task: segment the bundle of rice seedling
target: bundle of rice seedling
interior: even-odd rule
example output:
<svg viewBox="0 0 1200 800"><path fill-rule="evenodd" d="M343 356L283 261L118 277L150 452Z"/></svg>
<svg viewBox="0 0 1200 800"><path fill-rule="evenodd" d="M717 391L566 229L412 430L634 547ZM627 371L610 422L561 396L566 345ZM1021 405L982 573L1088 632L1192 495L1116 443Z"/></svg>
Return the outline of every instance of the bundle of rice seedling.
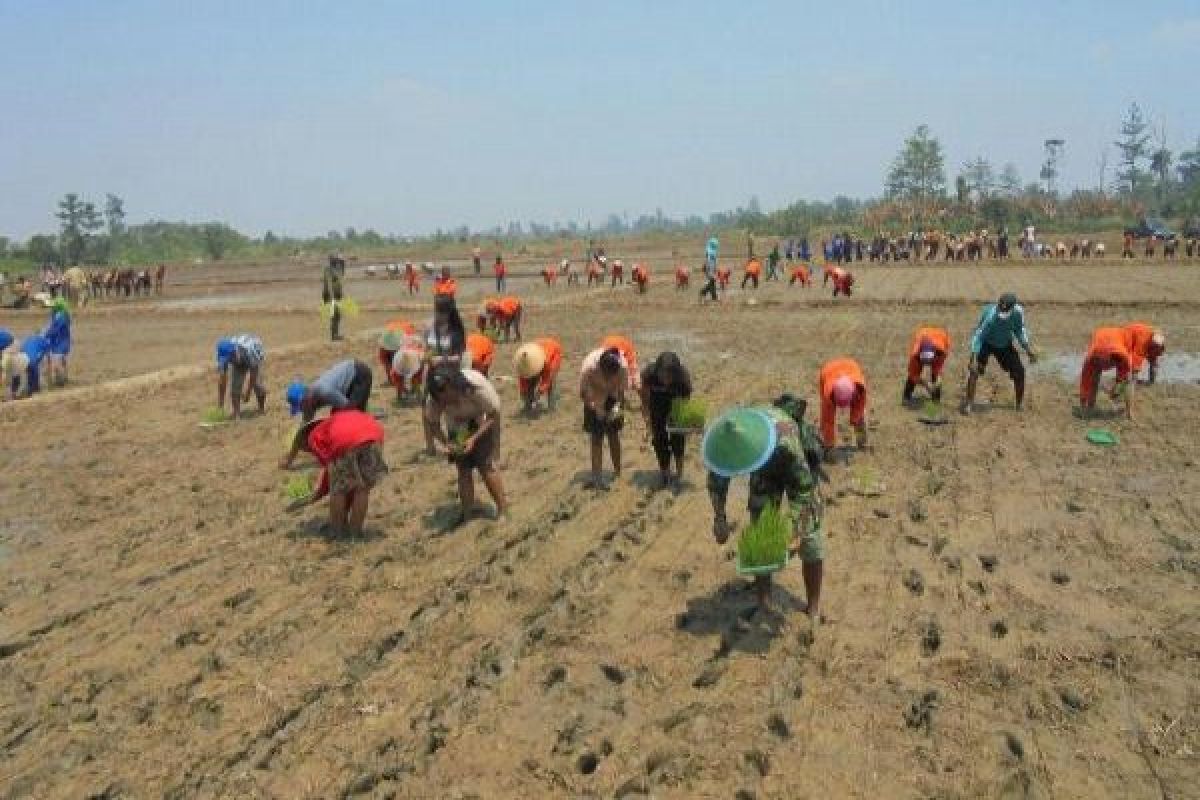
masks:
<svg viewBox="0 0 1200 800"><path fill-rule="evenodd" d="M737 562L739 570L751 570L772 567L782 567L787 561L789 543L792 535L792 527L790 514L782 511L773 503L765 508L754 522L748 526L739 539L737 546Z"/></svg>
<svg viewBox="0 0 1200 800"><path fill-rule="evenodd" d="M202 421L207 424L214 425L230 421L231 417L225 410L217 407L211 407L204 410L202 417Z"/></svg>
<svg viewBox="0 0 1200 800"><path fill-rule="evenodd" d="M700 398L677 398L672 401L669 419L670 426L674 428L693 430L703 429L707 416L707 404Z"/></svg>
<svg viewBox="0 0 1200 800"><path fill-rule="evenodd" d="M292 476L287 482L284 487L284 494L290 500L299 500L310 496L314 490L313 479L311 473L304 473L304 474Z"/></svg>
<svg viewBox="0 0 1200 800"><path fill-rule="evenodd" d="M357 302L351 298L344 298L341 300L321 304L320 312L323 319L328 320L332 317L335 304L340 309L342 316L352 318L358 316L360 308Z"/></svg>

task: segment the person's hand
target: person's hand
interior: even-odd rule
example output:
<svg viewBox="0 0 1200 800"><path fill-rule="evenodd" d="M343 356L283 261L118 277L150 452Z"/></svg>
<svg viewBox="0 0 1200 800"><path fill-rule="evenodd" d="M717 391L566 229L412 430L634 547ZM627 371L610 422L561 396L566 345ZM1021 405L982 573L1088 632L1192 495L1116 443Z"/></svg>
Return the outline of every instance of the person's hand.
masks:
<svg viewBox="0 0 1200 800"><path fill-rule="evenodd" d="M461 445L458 451L462 454L468 454L472 452L476 445L479 436L478 432L465 440Z"/></svg>
<svg viewBox="0 0 1200 800"><path fill-rule="evenodd" d="M307 496L295 499L286 506L285 510L289 513L294 513L306 507L314 502L315 495L311 494Z"/></svg>

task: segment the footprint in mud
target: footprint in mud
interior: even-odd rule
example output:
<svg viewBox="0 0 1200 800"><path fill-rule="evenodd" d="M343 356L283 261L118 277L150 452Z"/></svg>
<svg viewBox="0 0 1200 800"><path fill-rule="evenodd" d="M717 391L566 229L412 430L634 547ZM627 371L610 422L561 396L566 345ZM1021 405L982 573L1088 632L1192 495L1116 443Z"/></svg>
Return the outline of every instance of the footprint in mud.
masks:
<svg viewBox="0 0 1200 800"><path fill-rule="evenodd" d="M995 620L990 626L990 630L993 637L999 639L1006 637L1009 631L1007 624L1002 620Z"/></svg>
<svg viewBox="0 0 1200 800"><path fill-rule="evenodd" d="M784 718L779 713L772 713L768 719L767 726L769 731L780 739L785 740L790 739L791 735L790 727Z"/></svg>
<svg viewBox="0 0 1200 800"><path fill-rule="evenodd" d="M727 669L727 663L723 660L717 660L708 662L692 684L694 688L710 688L717 684Z"/></svg>
<svg viewBox="0 0 1200 800"><path fill-rule="evenodd" d="M1059 690L1059 696L1062 703L1065 707L1074 712L1081 712L1085 711L1089 708L1090 704L1087 700L1071 687L1061 687Z"/></svg>
<svg viewBox="0 0 1200 800"><path fill-rule="evenodd" d="M607 680L618 685L623 684L625 680L625 674L620 668L613 665L606 664L601 666L601 670Z"/></svg>
<svg viewBox="0 0 1200 800"><path fill-rule="evenodd" d="M930 689L924 692L922 696L911 704L904 714L905 723L910 729L923 730L927 735L931 732L934 714L939 705L940 697L937 690Z"/></svg>
<svg viewBox="0 0 1200 800"><path fill-rule="evenodd" d="M937 653L942 643L941 632L940 627L936 620L930 620L923 627L921 634L921 645L922 651L925 656L931 656Z"/></svg>
<svg viewBox="0 0 1200 800"><path fill-rule="evenodd" d="M1057 585L1065 585L1069 583L1071 579L1068 573L1060 570L1056 570L1050 573L1051 581Z"/></svg>
<svg viewBox="0 0 1200 800"><path fill-rule="evenodd" d="M986 554L982 554L978 556L981 565L985 572L994 572L1000 560L994 555Z"/></svg>
<svg viewBox="0 0 1200 800"><path fill-rule="evenodd" d="M753 749L745 752L743 757L746 764L754 769L760 777L766 777L770 771L770 761L768 755L760 749Z"/></svg>
<svg viewBox="0 0 1200 800"><path fill-rule="evenodd" d="M558 665L551 669L543 681L543 689L548 690L561 683L567 678L567 670L565 666Z"/></svg>
<svg viewBox="0 0 1200 800"><path fill-rule="evenodd" d="M911 592L917 596L923 595L925 588L924 580L920 572L914 568L909 570L905 575L903 579L903 585Z"/></svg>

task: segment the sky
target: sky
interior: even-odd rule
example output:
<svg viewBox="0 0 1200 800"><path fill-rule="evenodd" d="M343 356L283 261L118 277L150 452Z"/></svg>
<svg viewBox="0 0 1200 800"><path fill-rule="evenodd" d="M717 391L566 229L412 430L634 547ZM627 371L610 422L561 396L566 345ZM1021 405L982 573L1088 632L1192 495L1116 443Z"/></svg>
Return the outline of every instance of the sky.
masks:
<svg viewBox="0 0 1200 800"><path fill-rule="evenodd" d="M1194 146L1200 134L1195 77L1200 73L1200 5L1196 1L1008 0L1002 3L754 1L458 2L86 0L0 0L0 234L19 238L55 228L54 204L69 191L102 204L106 191L123 197L130 220L226 221L244 232L311 235L348 226L409 235L466 224L475 229L519 221L603 221L609 213L683 215L735 208L755 196L766 210L800 199L878 196L890 161L917 124L928 124L945 148L948 179L974 156L1015 163L1026 182L1036 179L1046 137L1066 139L1061 186L1097 186L1101 153L1108 147L1111 181L1118 127L1131 102L1137 101L1176 152Z"/></svg>

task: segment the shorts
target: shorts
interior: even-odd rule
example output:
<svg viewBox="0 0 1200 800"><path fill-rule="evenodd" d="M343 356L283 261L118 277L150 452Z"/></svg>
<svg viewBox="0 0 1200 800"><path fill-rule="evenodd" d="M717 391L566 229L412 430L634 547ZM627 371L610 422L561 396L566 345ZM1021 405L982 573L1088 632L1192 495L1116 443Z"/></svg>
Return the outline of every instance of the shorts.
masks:
<svg viewBox="0 0 1200 800"><path fill-rule="evenodd" d="M354 491L372 489L389 470L384 460L380 443L372 442L352 449L331 463L329 468L330 490L331 494L346 494Z"/></svg>
<svg viewBox="0 0 1200 800"><path fill-rule="evenodd" d="M498 455L499 450L500 430L499 425L494 423L487 433L479 438L471 452L455 458L454 463L461 469L472 470L470 469L485 470L490 469ZM468 429L471 433L478 428L473 422ZM454 439L454 431L449 433Z"/></svg>
<svg viewBox="0 0 1200 800"><path fill-rule="evenodd" d="M624 420L622 416L615 420L608 418L602 419L590 408L585 408L584 413L583 428L595 441L607 435L620 432L623 428ZM615 399L610 398L605 403L605 408L610 409L616 405Z"/></svg>
<svg viewBox="0 0 1200 800"><path fill-rule="evenodd" d="M979 373L982 374L985 369L990 358L994 356L997 362L1004 371L1014 378L1024 373L1024 366L1015 347L1011 344L1004 348L997 349L984 342L979 353L976 357Z"/></svg>
<svg viewBox="0 0 1200 800"><path fill-rule="evenodd" d="M243 385L250 371L250 367L242 367L235 364L230 364L231 378L231 393L240 396L243 390ZM261 364L258 368L257 379L253 388L258 392L265 392L263 368Z"/></svg>

